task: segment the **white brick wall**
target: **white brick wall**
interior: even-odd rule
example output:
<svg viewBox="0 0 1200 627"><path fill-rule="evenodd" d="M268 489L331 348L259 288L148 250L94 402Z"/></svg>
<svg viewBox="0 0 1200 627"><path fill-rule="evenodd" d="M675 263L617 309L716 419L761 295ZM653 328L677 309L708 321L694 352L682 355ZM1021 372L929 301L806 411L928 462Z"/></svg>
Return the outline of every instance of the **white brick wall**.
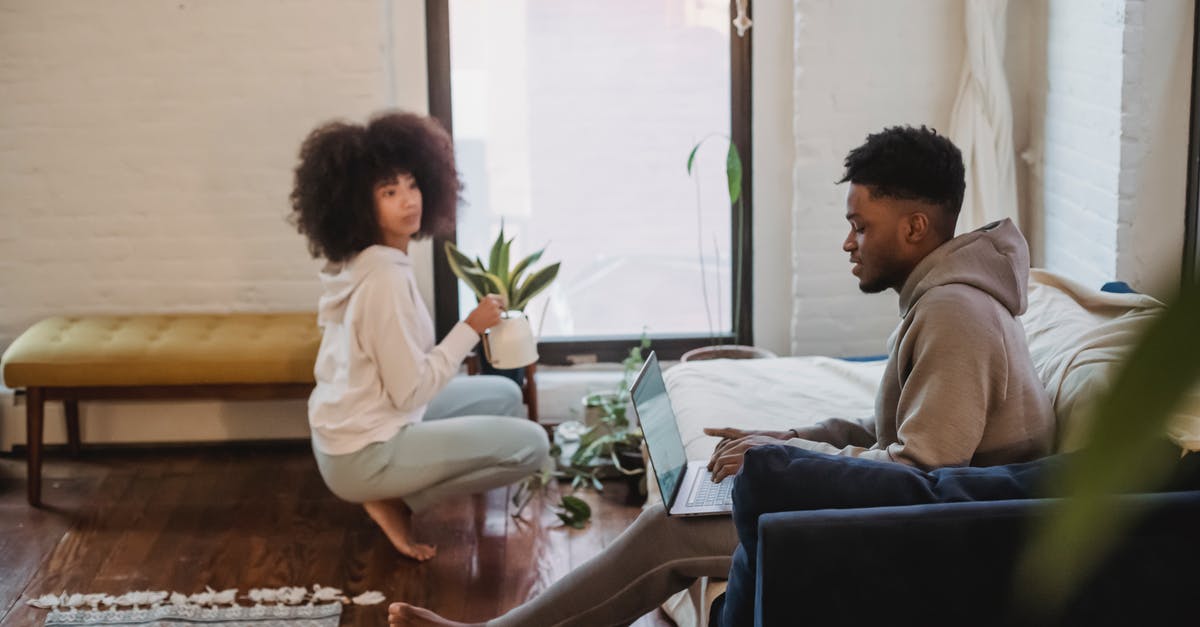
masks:
<svg viewBox="0 0 1200 627"><path fill-rule="evenodd" d="M284 220L299 140L319 121L344 116L359 119L392 103L422 111L426 103L422 4L405 1L394 6L395 45L390 48L383 18L387 2L262 1L218 0L204 2L143 0L97 3L62 0L6 1L0 16L0 184L0 350L37 318L63 312L312 309L320 289L301 237Z"/></svg>
<svg viewBox="0 0 1200 627"><path fill-rule="evenodd" d="M1053 0L1037 6L1045 12L1041 22L1048 33L1037 88L1032 94L1035 146L1030 156L1035 174L1033 201L1041 232L1034 255L1035 262L1094 286L1117 278L1159 297L1170 293L1178 283L1183 237L1188 92L1192 27L1192 3L1185 0Z"/></svg>
<svg viewBox="0 0 1200 627"><path fill-rule="evenodd" d="M841 176L843 159L848 150L862 143L867 134L895 124L928 125L946 132L964 51L961 3L956 0L885 2L865 0L795 0L795 37L793 202L795 207L792 244L794 307L791 348L793 354L856 355L886 353L885 340L897 322L896 294L861 295L840 245L849 230L844 218L845 187L832 184Z"/></svg>
<svg viewBox="0 0 1200 627"><path fill-rule="evenodd" d="M1044 236L1043 262L1046 267L1095 286L1115 275L1118 178L1120 167L1123 22L1123 1L1055 0L1047 4L1046 81L1035 97L1035 108L1044 123L1039 130L1043 146L1039 196Z"/></svg>
<svg viewBox="0 0 1200 627"><path fill-rule="evenodd" d="M312 310L318 295L317 263L309 258L302 239L284 219L299 141L319 122L336 117L359 119L388 105L424 111L427 100L423 2L403 0L208 0L76 2L72 0L7 0L0 5L0 265L0 351L36 319L59 313L261 310ZM304 403L206 403L84 404L82 416L86 439L130 441L304 436L307 432ZM0 393L0 449L24 439L23 406L13 407L11 396ZM49 407L48 441L61 441L58 403ZM418 262L428 267L428 247L417 251ZM420 273L428 296L429 272Z"/></svg>
<svg viewBox="0 0 1200 627"><path fill-rule="evenodd" d="M1131 0L1127 2L1123 96L1122 168L1120 182L1117 276L1142 290L1160 297L1167 297L1177 288L1180 279L1184 233L1184 212L1193 28L1194 3L1187 0Z"/></svg>

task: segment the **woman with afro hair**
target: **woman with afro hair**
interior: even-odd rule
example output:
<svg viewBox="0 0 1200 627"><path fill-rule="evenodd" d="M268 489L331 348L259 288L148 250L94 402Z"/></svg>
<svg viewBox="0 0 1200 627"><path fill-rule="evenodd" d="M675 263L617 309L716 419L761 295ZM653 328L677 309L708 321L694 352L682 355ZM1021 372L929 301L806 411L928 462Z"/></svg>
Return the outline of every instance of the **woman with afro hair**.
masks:
<svg viewBox="0 0 1200 627"><path fill-rule="evenodd" d="M452 225L461 186L455 169L452 140L436 121L416 114L393 112L376 115L365 125L330 121L311 132L301 146L291 198L293 223L307 239L311 255L328 261L319 274L324 288L317 310L323 336L315 367L316 384L308 405L314 452L321 475L334 495L361 504L401 554L421 562L434 556L437 548L414 541L412 514L451 495L477 493L514 482L539 470L548 460L548 441L540 426L523 418L520 390L511 380L494 376L456 377L459 367L486 329L498 323L505 304L497 295L486 298L438 344L429 313L416 287L408 246L413 240L444 232Z"/></svg>

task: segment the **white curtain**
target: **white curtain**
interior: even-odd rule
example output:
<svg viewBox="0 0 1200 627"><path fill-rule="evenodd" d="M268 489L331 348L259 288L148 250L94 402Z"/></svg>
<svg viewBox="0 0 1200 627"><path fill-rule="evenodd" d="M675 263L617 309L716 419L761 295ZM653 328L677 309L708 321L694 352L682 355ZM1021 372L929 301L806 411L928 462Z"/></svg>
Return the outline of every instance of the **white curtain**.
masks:
<svg viewBox="0 0 1200 627"><path fill-rule="evenodd" d="M964 18L966 49L958 93L951 117L950 138L962 151L966 169L966 191L957 231L963 233L1002 218L1010 218L1019 224L1015 174L1015 162L1012 138L1012 106L1004 68L1004 57L1008 0L966 0Z"/></svg>

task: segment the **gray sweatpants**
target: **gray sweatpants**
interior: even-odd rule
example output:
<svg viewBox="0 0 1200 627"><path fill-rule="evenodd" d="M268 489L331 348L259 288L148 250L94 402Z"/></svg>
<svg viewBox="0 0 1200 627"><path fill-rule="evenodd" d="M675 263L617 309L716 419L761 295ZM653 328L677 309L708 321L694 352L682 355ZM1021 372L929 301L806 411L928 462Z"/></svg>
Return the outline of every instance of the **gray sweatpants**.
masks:
<svg viewBox="0 0 1200 627"><path fill-rule="evenodd" d="M704 576L723 578L728 576L732 555L738 542L731 516L684 518L666 516L661 504L646 509L622 534L600 552L526 603L487 623L491 627L525 626L564 627L609 627L629 624L657 607L673 594L688 587L697 579Z"/></svg>
<svg viewBox="0 0 1200 627"><path fill-rule="evenodd" d="M358 502L402 498L413 511L420 511L449 496L478 493L513 483L541 469L548 461L548 441L544 429L524 417L520 388L503 376L457 376L429 403L423 421L406 425L388 441L373 443L356 452L340 455L329 455L314 450L319 470L329 488L343 500Z"/></svg>

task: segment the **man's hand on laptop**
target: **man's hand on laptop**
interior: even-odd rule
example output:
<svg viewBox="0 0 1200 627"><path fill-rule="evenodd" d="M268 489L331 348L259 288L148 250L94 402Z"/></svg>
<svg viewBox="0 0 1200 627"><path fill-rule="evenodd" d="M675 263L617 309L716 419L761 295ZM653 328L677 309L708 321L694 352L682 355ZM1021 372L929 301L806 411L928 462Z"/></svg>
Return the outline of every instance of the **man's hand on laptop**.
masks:
<svg viewBox="0 0 1200 627"><path fill-rule="evenodd" d="M704 428L704 434L721 438L707 466L712 475L713 482L718 482L737 473L742 464L745 451L755 446L774 444L796 437L792 430L783 431L745 430L733 428Z"/></svg>

